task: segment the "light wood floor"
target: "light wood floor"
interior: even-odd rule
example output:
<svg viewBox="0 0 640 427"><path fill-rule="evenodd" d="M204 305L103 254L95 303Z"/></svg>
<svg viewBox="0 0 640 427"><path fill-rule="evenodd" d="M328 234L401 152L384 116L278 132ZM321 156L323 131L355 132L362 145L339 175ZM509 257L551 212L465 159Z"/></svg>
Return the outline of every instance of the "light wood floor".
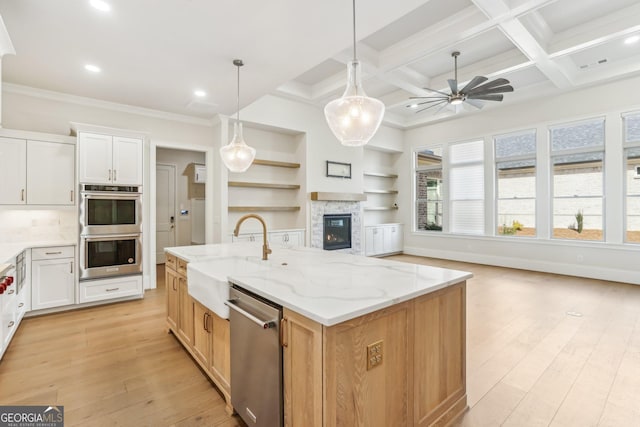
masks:
<svg viewBox="0 0 640 427"><path fill-rule="evenodd" d="M467 311L467 383L470 410L455 423L455 427L508 426L640 426L640 286L399 255L392 259L472 271L475 277L468 282ZM163 274L159 268L159 289L146 292L144 300L117 304L24 320L0 365L0 404L64 404L66 426L242 426L237 417L227 417L221 397L172 335L166 333ZM580 312L582 317L571 316L566 312Z"/></svg>

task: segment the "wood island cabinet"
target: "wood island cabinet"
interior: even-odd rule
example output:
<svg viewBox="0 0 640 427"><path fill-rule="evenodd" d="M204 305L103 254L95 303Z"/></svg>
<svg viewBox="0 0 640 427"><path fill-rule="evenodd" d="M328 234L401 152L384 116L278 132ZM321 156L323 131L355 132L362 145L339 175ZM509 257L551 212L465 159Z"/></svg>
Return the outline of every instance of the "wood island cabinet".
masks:
<svg viewBox="0 0 640 427"><path fill-rule="evenodd" d="M221 392L226 402L226 410L229 414L233 413L230 395L230 346L229 321L223 319L191 297L188 291L187 268L187 262L170 254L166 254L165 277L167 300L167 327L172 332Z"/></svg>
<svg viewBox="0 0 640 427"><path fill-rule="evenodd" d="M465 365L465 281L438 291L329 327L325 326L285 309L283 323L284 396L285 426L292 427L375 426L443 426L448 424L466 408Z"/></svg>

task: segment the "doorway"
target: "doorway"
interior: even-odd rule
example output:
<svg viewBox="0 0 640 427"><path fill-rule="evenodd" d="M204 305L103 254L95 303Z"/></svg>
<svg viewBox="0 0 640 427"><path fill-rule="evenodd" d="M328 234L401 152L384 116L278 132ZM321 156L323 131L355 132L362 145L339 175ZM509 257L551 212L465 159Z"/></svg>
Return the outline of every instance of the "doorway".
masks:
<svg viewBox="0 0 640 427"><path fill-rule="evenodd" d="M176 245L175 221L176 213L176 165L170 164L156 163L156 264L163 264L165 261L165 254L164 249L167 247L172 247Z"/></svg>

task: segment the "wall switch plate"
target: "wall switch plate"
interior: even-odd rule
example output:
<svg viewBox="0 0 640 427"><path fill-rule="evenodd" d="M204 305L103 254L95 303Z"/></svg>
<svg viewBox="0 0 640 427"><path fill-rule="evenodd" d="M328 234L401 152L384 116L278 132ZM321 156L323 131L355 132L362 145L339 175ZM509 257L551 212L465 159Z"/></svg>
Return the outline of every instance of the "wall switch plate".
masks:
<svg viewBox="0 0 640 427"><path fill-rule="evenodd" d="M367 347L367 371L383 363L383 340L381 340L370 344Z"/></svg>

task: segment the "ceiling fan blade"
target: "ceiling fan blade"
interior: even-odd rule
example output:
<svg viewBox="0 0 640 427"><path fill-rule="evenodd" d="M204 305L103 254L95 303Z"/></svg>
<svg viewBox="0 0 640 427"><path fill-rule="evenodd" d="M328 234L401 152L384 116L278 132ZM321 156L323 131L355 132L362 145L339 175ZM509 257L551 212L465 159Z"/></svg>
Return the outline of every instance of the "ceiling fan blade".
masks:
<svg viewBox="0 0 640 427"><path fill-rule="evenodd" d="M467 96L481 95L488 94L504 93L509 92L513 92L514 90L512 86L508 85L507 86L503 86L481 90L477 88L465 94Z"/></svg>
<svg viewBox="0 0 640 427"><path fill-rule="evenodd" d="M478 109L482 109L484 105L481 101L467 98L466 97L465 102L474 107Z"/></svg>
<svg viewBox="0 0 640 427"><path fill-rule="evenodd" d="M449 94L438 90L427 88L426 87L422 89L424 89L428 91L440 94L445 96L449 96Z"/></svg>
<svg viewBox="0 0 640 427"><path fill-rule="evenodd" d="M452 94L457 94L458 92L457 80L451 79L449 79L448 82L450 88L452 92Z"/></svg>
<svg viewBox="0 0 640 427"><path fill-rule="evenodd" d="M479 90L483 90L493 88L499 86L508 85L510 82L506 79L502 78L498 78L498 79L491 81L490 81L470 90L471 91Z"/></svg>
<svg viewBox="0 0 640 427"><path fill-rule="evenodd" d="M466 93L467 93L467 91L471 90L475 87L487 81L489 79L483 76L476 76L459 92Z"/></svg>
<svg viewBox="0 0 640 427"><path fill-rule="evenodd" d="M448 97L448 95L444 96L426 96L428 97L414 96L408 98L410 99L447 99Z"/></svg>
<svg viewBox="0 0 640 427"><path fill-rule="evenodd" d="M442 102L445 99L440 98L439 99L426 101L421 102L417 103L413 103L405 106L408 108L416 108L417 106L429 104L438 103Z"/></svg>
<svg viewBox="0 0 640 427"><path fill-rule="evenodd" d="M443 100L441 101L433 104L429 106L416 111L416 113L418 113L426 110L432 108L441 104L448 104L448 102L447 100Z"/></svg>
<svg viewBox="0 0 640 427"><path fill-rule="evenodd" d="M450 104L448 102L444 104L433 114L436 115Z"/></svg>
<svg viewBox="0 0 640 427"><path fill-rule="evenodd" d="M498 101L503 101L503 95L501 94L478 94L476 95L471 95L467 96L467 100L471 99L474 100Z"/></svg>

